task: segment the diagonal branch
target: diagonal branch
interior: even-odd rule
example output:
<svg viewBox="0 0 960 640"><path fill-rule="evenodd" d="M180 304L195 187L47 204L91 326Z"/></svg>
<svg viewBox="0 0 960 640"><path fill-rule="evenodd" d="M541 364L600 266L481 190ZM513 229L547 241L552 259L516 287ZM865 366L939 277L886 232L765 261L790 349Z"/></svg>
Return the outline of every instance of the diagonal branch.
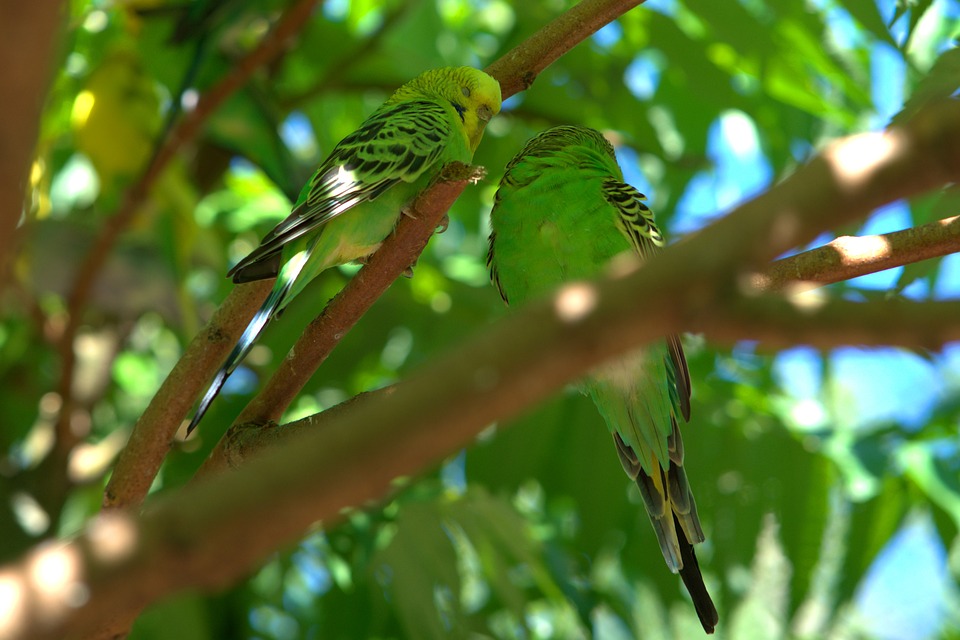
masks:
<svg viewBox="0 0 960 640"><path fill-rule="evenodd" d="M306 329L274 375L241 413L235 421L264 423L277 420L320 364L325 360L342 338L402 272L414 264L443 217L469 182L477 182L482 176L484 171L453 162L443 169L436 182L418 196L412 205L412 216L403 216L385 250L376 252L350 282L330 302L321 314Z"/></svg>
<svg viewBox="0 0 960 640"><path fill-rule="evenodd" d="M485 70L500 81L504 99L530 87L541 72L556 60L582 41L629 10L641 4L645 0L583 0L522 43L504 55Z"/></svg>
<svg viewBox="0 0 960 640"><path fill-rule="evenodd" d="M233 346L228 336L238 335L252 318L253 311L265 298L273 281L259 281L235 288L217 310L206 327L190 342L183 355L171 371L134 427L129 440L119 457L104 492L103 508L114 508L129 505L131 496L145 496L154 480L155 470L159 468L169 449L169 444L183 417L192 408L194 397L183 392L186 386L198 391L207 379L198 373L221 365L223 345Z"/></svg>
<svg viewBox="0 0 960 640"><path fill-rule="evenodd" d="M574 323L555 312L565 296L533 305L501 322L485 334L419 370L391 394L325 423L323 429L309 428L248 462L235 473L217 474L160 499L140 518L115 510L94 519L77 539L60 545L39 546L19 562L0 570L0 582L18 597L0 623L0 636L12 639L74 637L123 612L137 609L183 588L218 588L243 576L278 547L296 540L318 518L327 526L341 519L347 509L385 495L395 477L414 474L467 445L493 420L510 417L611 355L689 325L740 339L754 334L750 319L784 312L783 301L741 297L690 316L688 325L671 325L672 307L691 302L676 278L667 278L672 288L657 286L655 275L645 268L629 278L599 283L594 289L597 305ZM800 340L821 336L820 345L836 344L854 337L886 343L891 336L924 344L960 339L960 325L952 321L960 312L960 302L900 302L890 314L880 305L834 301L795 327ZM73 606L79 588L87 599L82 607ZM866 329L874 320L882 324L879 332Z"/></svg>
<svg viewBox="0 0 960 640"><path fill-rule="evenodd" d="M865 236L845 236L837 238L823 246L776 261L753 279L754 286L766 290L779 290L789 283L807 283L818 286L834 283L900 266L960 252L960 215L892 233Z"/></svg>

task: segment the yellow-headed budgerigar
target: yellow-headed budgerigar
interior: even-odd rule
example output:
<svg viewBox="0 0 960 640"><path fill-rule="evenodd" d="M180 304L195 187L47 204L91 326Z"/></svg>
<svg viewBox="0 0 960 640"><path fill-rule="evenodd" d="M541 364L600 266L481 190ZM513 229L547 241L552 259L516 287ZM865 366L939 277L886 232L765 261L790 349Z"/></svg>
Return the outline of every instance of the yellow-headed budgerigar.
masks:
<svg viewBox="0 0 960 640"><path fill-rule="evenodd" d="M375 251L392 231L402 211L444 165L455 161L470 163L487 123L501 108L501 93L497 80L474 68L462 67L429 70L401 87L351 134L339 142L300 193L290 215L265 236L260 245L228 273L237 284L276 276L274 287L213 380L189 426L188 433L194 429L228 377L250 349L266 325L319 273L333 266L365 258Z"/></svg>
<svg viewBox="0 0 960 640"><path fill-rule="evenodd" d="M488 260L492 279L504 300L515 305L548 294L569 281L599 278L614 257L628 251L645 260L665 244L642 194L624 182L611 145L594 129L561 125L535 136L507 166L494 202ZM674 335L596 368L581 383L581 389L591 396L612 434L622 467L638 486L668 567L681 575L705 630L711 634L719 618L705 586L692 545L705 540L683 465L684 454L678 420L689 420L691 388L687 366L678 335Z"/></svg>

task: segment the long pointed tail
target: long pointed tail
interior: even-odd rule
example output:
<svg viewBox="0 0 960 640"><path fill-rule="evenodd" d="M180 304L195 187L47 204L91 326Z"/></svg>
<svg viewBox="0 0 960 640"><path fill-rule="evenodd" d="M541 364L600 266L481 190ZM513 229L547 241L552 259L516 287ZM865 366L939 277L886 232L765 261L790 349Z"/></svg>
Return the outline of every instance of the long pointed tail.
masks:
<svg viewBox="0 0 960 640"><path fill-rule="evenodd" d="M675 514L674 518L683 566L679 572L680 576L690 595L704 630L708 634L712 634L719 620L718 613L704 583L693 545L689 543Z"/></svg>
<svg viewBox="0 0 960 640"><path fill-rule="evenodd" d="M282 291L275 288L270 294L246 328L224 363L218 371L199 404L198 408L187 429L187 436L191 433L199 423L229 377L250 350L258 337L270 320L283 297Z"/></svg>
<svg viewBox="0 0 960 640"><path fill-rule="evenodd" d="M682 443L675 427L675 438L671 445L671 460L668 470L659 469L659 474L653 477L646 475L633 450L625 444L618 433L614 433L614 438L623 468L636 482L668 568L673 572L679 574L689 593L705 632L712 635L719 619L718 613L704 583L693 545L704 541L705 537L700 524L695 503L682 464Z"/></svg>
<svg viewBox="0 0 960 640"><path fill-rule="evenodd" d="M195 429L229 377L250 350L263 330L286 299L291 288L309 258L310 251L306 250L295 255L282 269L275 286L246 328L224 363L218 371L199 404L198 408L187 429L187 436Z"/></svg>

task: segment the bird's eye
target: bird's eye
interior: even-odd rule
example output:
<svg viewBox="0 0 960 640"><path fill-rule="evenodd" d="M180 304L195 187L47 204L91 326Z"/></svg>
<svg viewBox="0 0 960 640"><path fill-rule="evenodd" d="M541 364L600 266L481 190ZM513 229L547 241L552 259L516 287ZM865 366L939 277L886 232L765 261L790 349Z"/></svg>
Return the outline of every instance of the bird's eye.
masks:
<svg viewBox="0 0 960 640"><path fill-rule="evenodd" d="M463 96L469 98L471 94L471 92L469 88L465 86L464 86L460 88L463 95Z"/></svg>

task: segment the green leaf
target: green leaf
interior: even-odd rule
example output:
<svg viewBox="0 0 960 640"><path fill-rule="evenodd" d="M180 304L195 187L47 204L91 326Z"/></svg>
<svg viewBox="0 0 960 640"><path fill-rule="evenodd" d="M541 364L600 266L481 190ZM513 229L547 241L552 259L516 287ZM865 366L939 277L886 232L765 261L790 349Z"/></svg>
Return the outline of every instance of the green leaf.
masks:
<svg viewBox="0 0 960 640"><path fill-rule="evenodd" d="M890 126L902 125L925 107L954 95L960 88L960 48L955 47L947 50L942 53L929 71L919 82L902 110L891 119Z"/></svg>
<svg viewBox="0 0 960 640"><path fill-rule="evenodd" d="M876 0L841 0L842 5L860 24L864 28L875 37L879 40L887 43L896 48L900 47L893 38L879 11Z"/></svg>

